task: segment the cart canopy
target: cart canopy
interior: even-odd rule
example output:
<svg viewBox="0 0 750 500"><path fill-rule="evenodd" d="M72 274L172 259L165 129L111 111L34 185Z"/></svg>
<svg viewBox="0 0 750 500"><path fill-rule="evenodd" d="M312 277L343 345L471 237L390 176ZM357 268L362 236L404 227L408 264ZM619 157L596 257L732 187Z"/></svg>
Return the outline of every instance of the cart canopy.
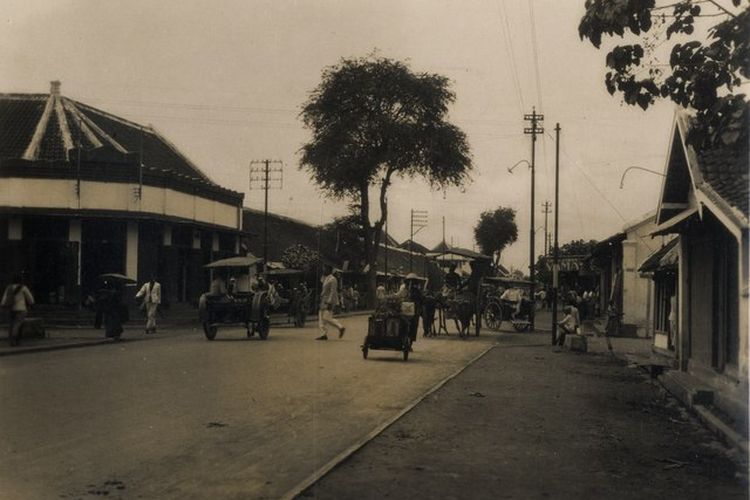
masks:
<svg viewBox="0 0 750 500"><path fill-rule="evenodd" d="M247 256L232 257L218 260L203 266L206 268L245 268L250 267L262 262L264 260L249 253Z"/></svg>

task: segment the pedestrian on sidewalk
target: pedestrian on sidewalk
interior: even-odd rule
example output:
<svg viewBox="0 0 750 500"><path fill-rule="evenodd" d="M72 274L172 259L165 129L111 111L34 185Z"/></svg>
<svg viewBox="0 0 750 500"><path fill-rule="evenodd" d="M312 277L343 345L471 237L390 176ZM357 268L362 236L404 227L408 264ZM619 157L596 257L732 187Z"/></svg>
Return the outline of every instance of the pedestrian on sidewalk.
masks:
<svg viewBox="0 0 750 500"><path fill-rule="evenodd" d="M112 281L104 280L102 287L96 292L97 320L95 320L95 327L100 327L99 321L103 321L105 329L105 337L119 340L123 332L122 322L128 320L128 315L127 308L122 302L122 287L119 283Z"/></svg>
<svg viewBox="0 0 750 500"><path fill-rule="evenodd" d="M145 330L146 334L156 334L156 317L158 308L161 302L161 286L154 275L152 275L150 280L144 284L135 296L137 298L142 298L141 308L145 310L147 320Z"/></svg>
<svg viewBox="0 0 750 500"><path fill-rule="evenodd" d="M557 345L562 346L564 345L565 339L567 334L576 334L576 321L571 308L573 306L567 306L562 310L565 314L564 318L558 323L558 330Z"/></svg>
<svg viewBox="0 0 750 500"><path fill-rule="evenodd" d="M339 332L339 339L345 334L345 327L337 320L333 316L334 307L339 303L338 282L332 273L332 269L330 265L324 265L323 270L323 279L320 302L319 317L319 327L321 332L321 336L317 337L316 340L327 340L327 325L331 325L337 328Z"/></svg>
<svg viewBox="0 0 750 500"><path fill-rule="evenodd" d="M7 286L2 297L2 307L9 309L9 338L10 346L16 346L20 344L21 333L21 329L28 312L28 308L34 304L34 300L30 291L24 282L23 276L17 275L13 277L12 283Z"/></svg>

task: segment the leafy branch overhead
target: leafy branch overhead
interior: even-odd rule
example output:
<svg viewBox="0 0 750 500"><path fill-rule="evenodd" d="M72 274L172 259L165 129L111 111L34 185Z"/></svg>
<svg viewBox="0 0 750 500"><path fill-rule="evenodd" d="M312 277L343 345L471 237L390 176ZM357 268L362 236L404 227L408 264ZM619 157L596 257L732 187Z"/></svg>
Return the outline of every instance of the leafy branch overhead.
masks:
<svg viewBox="0 0 750 500"><path fill-rule="evenodd" d="M605 36L625 37L629 33L637 37L637 43L618 45L611 49L606 56L606 68L605 85L610 94L620 93L627 104L639 106L645 110L658 99L667 98L681 106L693 108L696 113L695 124L688 139L694 145L700 147L736 144L741 137L741 129L749 117L745 95L737 92L741 84L750 77L750 1L737 0L708 1L702 0L683 0L667 5L657 6L655 0L586 0L586 11L578 27L580 39L586 38L599 49ZM718 20L708 30L707 39L696 33L696 20L702 17ZM673 44L670 49L668 63L660 61L659 47L670 40Z"/></svg>

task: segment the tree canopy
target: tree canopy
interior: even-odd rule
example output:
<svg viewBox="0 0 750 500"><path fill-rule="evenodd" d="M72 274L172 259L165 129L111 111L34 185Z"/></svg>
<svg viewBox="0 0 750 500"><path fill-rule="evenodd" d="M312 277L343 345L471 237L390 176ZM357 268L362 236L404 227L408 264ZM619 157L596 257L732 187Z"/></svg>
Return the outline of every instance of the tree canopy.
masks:
<svg viewBox="0 0 750 500"><path fill-rule="evenodd" d="M482 253L493 256L493 264L496 269L499 262L500 256L505 247L515 242L518 236L518 229L515 220L516 211L514 209L505 207L499 207L493 211L486 211L481 214L476 226L474 228L474 233L475 239Z"/></svg>
<svg viewBox="0 0 750 500"><path fill-rule="evenodd" d="M466 182L472 166L470 150L464 132L447 120L448 107L456 98L446 77L429 73L414 73L405 63L372 55L364 58L344 59L338 64L323 70L321 82L311 93L301 112L301 118L312 135L310 141L301 148L301 168L307 170L326 195L335 199L347 199L356 207L361 224L365 256L374 282L376 257L387 212L387 189L396 178L424 178L432 187L441 188ZM373 224L370 220L371 205L370 188L376 189L379 216Z"/></svg>
<svg viewBox="0 0 750 500"><path fill-rule="evenodd" d="M741 0L682 0L656 7L655 0L586 0L586 10L578 28L581 39L587 38L596 48L600 47L604 36L624 36L628 33L635 36L636 43L617 45L607 53L605 84L610 94L621 93L626 104L639 106L645 110L658 99L667 98L681 106L693 108L696 112L696 119L688 138L691 144L700 147L738 144L743 137L742 128L749 116L745 95L736 92L750 73L750 2ZM708 37L695 28L697 19L702 17L717 20L708 30ZM661 44L672 42L668 63L660 61L659 55Z"/></svg>

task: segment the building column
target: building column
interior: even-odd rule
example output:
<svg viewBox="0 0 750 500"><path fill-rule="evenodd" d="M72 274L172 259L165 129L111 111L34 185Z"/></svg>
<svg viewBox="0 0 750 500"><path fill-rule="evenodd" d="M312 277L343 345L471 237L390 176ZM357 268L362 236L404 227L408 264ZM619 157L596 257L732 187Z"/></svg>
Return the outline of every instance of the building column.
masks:
<svg viewBox="0 0 750 500"><path fill-rule="evenodd" d="M201 234L200 230L195 229L193 230L192 249L195 250L200 250L201 248Z"/></svg>
<svg viewBox="0 0 750 500"><path fill-rule="evenodd" d="M688 321L689 315L689 273L690 261L689 246L686 238L681 233L680 237L678 259L678 275L677 280L678 294L677 339L675 339L675 348L677 352L680 368L683 371L687 371L688 365L689 341L690 334L689 330L690 326Z"/></svg>
<svg viewBox="0 0 750 500"><path fill-rule="evenodd" d="M126 260L125 275L138 281L139 280L138 273L138 252L139 230L139 223L136 221L127 221L126 244Z"/></svg>
<svg viewBox="0 0 750 500"><path fill-rule="evenodd" d="M23 236L23 218L12 218L8 220L8 235L7 233L8 240L17 241L22 240Z"/></svg>
<svg viewBox="0 0 750 500"><path fill-rule="evenodd" d="M71 219L69 222L69 228L68 241L78 243L77 252L77 268L76 285L81 286L81 266L82 244L82 223L80 219Z"/></svg>
<svg viewBox="0 0 750 500"><path fill-rule="evenodd" d="M163 238L162 245L165 246L171 246L172 244L172 226L168 225L165 224L163 228L164 229L163 234Z"/></svg>

